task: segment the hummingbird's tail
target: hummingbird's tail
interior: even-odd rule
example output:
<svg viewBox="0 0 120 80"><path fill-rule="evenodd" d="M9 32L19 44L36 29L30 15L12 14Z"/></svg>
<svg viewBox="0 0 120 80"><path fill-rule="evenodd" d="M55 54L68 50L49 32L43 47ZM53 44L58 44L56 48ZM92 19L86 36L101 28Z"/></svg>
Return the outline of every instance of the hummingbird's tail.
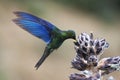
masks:
<svg viewBox="0 0 120 80"><path fill-rule="evenodd" d="M39 60L35 66L36 70L37 70L44 61L49 55L51 53L51 49L50 49L47 47L46 47L44 52L42 56Z"/></svg>

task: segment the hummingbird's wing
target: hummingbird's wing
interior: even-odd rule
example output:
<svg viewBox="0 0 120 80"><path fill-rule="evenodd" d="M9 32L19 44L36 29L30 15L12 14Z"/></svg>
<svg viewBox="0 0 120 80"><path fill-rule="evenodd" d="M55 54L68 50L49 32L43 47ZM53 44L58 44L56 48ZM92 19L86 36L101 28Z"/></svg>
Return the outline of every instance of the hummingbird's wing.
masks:
<svg viewBox="0 0 120 80"><path fill-rule="evenodd" d="M59 29L57 28L52 24L48 22L47 21L37 17L31 14L23 12L18 12L20 11L16 12L13 13L17 14L15 15L19 17L18 18L13 20L14 22L22 28L24 29L33 35L43 40L47 43L49 43L51 39L51 34L52 36L51 31L53 31L54 29L57 30L55 29Z"/></svg>
<svg viewBox="0 0 120 80"><path fill-rule="evenodd" d="M37 70L44 61L50 54L53 50L49 48L48 47L47 45L42 56L39 60L35 66L36 70Z"/></svg>

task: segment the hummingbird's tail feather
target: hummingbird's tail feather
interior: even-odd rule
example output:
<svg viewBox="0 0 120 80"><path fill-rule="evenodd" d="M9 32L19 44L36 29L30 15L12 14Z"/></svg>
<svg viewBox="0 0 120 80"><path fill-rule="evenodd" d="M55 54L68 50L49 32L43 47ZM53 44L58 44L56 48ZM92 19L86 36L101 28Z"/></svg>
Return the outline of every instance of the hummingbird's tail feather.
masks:
<svg viewBox="0 0 120 80"><path fill-rule="evenodd" d="M39 60L35 66L36 70L40 67L40 66L45 60L49 55L51 52L51 50L47 47L46 47L44 52L42 56Z"/></svg>

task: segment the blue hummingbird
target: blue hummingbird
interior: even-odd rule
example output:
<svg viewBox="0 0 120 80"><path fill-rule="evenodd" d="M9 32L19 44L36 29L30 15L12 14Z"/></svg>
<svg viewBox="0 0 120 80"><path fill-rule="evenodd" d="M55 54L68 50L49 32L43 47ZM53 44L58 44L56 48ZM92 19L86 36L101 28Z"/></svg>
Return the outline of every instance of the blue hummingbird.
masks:
<svg viewBox="0 0 120 80"><path fill-rule="evenodd" d="M19 18L13 19L13 23L14 22L19 26L28 32L37 37L41 39L47 44L45 48L44 52L42 56L39 60L35 66L36 70L37 70L44 61L50 54L51 53L56 49L60 47L63 42L67 39L72 39L76 40L76 36L74 31L72 30L66 30L68 31L61 30L54 25L47 21L41 18L38 18L38 17L28 13L24 12L17 11L13 13Z"/></svg>

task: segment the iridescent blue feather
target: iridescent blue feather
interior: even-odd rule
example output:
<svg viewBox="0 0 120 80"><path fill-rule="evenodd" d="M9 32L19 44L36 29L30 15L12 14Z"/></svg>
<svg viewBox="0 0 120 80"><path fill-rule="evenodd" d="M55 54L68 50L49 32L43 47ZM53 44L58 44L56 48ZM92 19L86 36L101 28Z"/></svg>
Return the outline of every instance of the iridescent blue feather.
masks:
<svg viewBox="0 0 120 80"><path fill-rule="evenodd" d="M43 40L47 43L49 43L51 39L51 31L55 29L56 27L52 24L47 21L37 17L31 14L23 12L13 12L19 17L17 19L13 20L15 23L30 33L35 36Z"/></svg>
<svg viewBox="0 0 120 80"><path fill-rule="evenodd" d="M49 22L45 20L41 19L43 18L38 18L38 17L31 14L25 12L21 12L17 11L18 12L13 12L20 18L25 19L31 21L37 22L46 27L52 30L56 27L55 26Z"/></svg>

